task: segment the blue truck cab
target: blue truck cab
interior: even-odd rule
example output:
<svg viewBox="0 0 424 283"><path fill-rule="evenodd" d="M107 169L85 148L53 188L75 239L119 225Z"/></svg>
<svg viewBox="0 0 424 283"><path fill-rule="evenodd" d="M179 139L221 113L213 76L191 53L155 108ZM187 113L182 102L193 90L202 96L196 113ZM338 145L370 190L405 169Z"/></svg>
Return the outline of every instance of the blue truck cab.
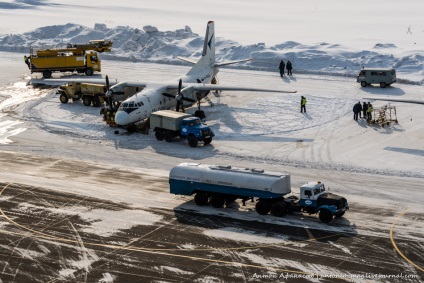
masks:
<svg viewBox="0 0 424 283"><path fill-rule="evenodd" d="M299 203L301 211L307 212L311 214L319 213L319 217L321 221L325 223L329 223L334 217L341 217L349 208L346 198L327 192L324 184L318 181L319 182L310 182L301 186L300 191L300 198Z"/></svg>
<svg viewBox="0 0 424 283"><path fill-rule="evenodd" d="M201 122L200 118L196 117L190 117L182 120L180 131L180 135L185 138L188 139L189 136L192 135L196 138L197 141L202 141L206 144L209 144L212 140L212 136L213 138L214 134L211 129L207 126L201 123Z"/></svg>

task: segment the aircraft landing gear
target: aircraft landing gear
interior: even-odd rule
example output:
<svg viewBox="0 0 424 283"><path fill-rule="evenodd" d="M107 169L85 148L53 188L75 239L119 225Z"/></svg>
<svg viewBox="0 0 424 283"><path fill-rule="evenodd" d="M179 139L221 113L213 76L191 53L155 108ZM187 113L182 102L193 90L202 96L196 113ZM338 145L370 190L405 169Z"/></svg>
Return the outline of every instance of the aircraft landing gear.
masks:
<svg viewBox="0 0 424 283"><path fill-rule="evenodd" d="M197 101L198 106L198 110L195 111L194 116L199 118L199 119L203 120L207 117L206 116L203 110L201 110L200 105L200 100Z"/></svg>

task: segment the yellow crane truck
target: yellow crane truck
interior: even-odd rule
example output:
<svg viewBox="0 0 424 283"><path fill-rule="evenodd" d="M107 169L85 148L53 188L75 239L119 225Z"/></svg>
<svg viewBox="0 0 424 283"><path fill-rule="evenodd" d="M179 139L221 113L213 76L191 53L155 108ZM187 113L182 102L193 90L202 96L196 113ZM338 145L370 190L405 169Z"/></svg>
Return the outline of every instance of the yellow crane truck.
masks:
<svg viewBox="0 0 424 283"><path fill-rule="evenodd" d="M101 72L101 62L98 53L107 52L111 52L112 41L106 40L92 40L84 44L69 44L64 48L42 49L37 49L30 47L29 66L32 74L36 72L42 73L44 78L50 78L53 72L73 72L75 71L81 74L84 73L88 76L93 75L94 71Z"/></svg>

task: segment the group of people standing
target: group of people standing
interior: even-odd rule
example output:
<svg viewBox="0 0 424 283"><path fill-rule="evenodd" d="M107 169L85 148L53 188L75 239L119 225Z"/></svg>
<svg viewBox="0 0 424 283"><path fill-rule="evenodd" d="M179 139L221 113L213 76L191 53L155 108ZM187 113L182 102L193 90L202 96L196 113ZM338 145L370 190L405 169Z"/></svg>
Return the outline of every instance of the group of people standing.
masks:
<svg viewBox="0 0 424 283"><path fill-rule="evenodd" d="M280 75L282 77L284 77L285 73L285 71L283 70L287 69L287 74L288 76L292 76L292 68L293 70L292 63L289 61L288 60L286 65L282 59L279 65Z"/></svg>
<svg viewBox="0 0 424 283"><path fill-rule="evenodd" d="M372 119L372 115L373 107L371 103L369 101L368 103L364 102L363 102L362 106L360 102L358 102L353 106L354 118L355 121L358 121L358 115L359 117L359 118L363 118L367 120L367 122L371 121ZM361 114L362 111L362 116Z"/></svg>

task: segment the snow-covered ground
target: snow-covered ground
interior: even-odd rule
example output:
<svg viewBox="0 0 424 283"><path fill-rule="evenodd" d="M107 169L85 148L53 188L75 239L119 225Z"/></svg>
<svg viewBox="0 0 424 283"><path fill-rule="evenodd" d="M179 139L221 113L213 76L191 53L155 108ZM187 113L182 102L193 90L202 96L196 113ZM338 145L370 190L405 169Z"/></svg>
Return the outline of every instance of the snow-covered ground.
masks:
<svg viewBox="0 0 424 283"><path fill-rule="evenodd" d="M424 105L395 103L399 123L384 128L353 120L352 105L365 97L423 99L422 79L424 59L421 13L422 2L376 1L357 1L349 4L332 1L308 1L285 3L272 0L265 5L250 4L240 1L204 2L211 7L205 10L194 1L149 3L141 8L132 7L133 1L105 1L100 5L77 1L65 5L48 1L4 1L0 3L0 59L0 146L2 151L15 153L18 159L26 154L61 160L80 161L99 168L106 165L164 182L171 167L186 160L204 163L229 163L290 172L294 189L307 179L318 178L329 183L333 190L346 196L352 208L337 225L327 227L329 231L384 238L401 210L408 208L414 219L422 219L424 192L420 190L424 177ZM298 90L296 94L240 93L224 92L218 97L210 95L214 108L203 102L208 124L217 135L210 146L193 149L183 142L168 143L156 141L153 135L125 135L122 129L118 135L102 121L97 108L85 107L79 103L61 104L54 91L27 86L28 70L22 58L32 44L42 46L82 42L96 37L114 40L113 52L101 55L103 60L102 73L118 80L168 81L187 72L189 68L175 57L180 56L199 58L207 20L215 20L217 27L217 56L219 61L253 58L251 62L229 69L223 67L218 75L219 83L243 86ZM98 179L81 174L65 184L56 172L44 172L36 166L21 167L0 172L1 179L50 189L129 203L138 209L149 208L179 209L214 215L217 210L197 207L186 198L171 196L166 190L152 194L150 190L140 191L136 184L120 185L119 195L113 187L99 187ZM86 221L94 221L84 232L107 236L136 225L149 225L162 219L159 215L149 212L85 210L81 207L72 207L66 210L51 210L55 213L78 214ZM361 88L353 76L363 67L396 67L401 82L384 89L377 87ZM241 208L234 211L218 211L220 215L251 221L318 229L323 228L313 217L301 219L293 215L283 219L259 216L252 210ZM202 231L208 237L272 244L286 241L285 237L254 234L248 229L228 228ZM421 241L424 229L419 221L401 219L397 236L409 241ZM290 59L294 65L294 77L282 79L278 76L277 67L280 59ZM247 252L239 255L267 266L269 259L258 258ZM307 97L307 114L299 113L300 95ZM333 241L331 245L350 255L351 250ZM305 270L303 263L285 261L286 265ZM30 204L24 202L20 207L21 211L34 209ZM103 282L114 282L113 275L106 273ZM371 100L375 108L383 106L387 102ZM70 12L77 24L66 24ZM413 272L413 268L405 262L407 272ZM126 219L122 226L116 219ZM165 266L160 269L171 270L172 266ZM242 11L238 14L233 12L236 8ZM329 267L317 266L321 271ZM144 221L136 220L140 214Z"/></svg>

